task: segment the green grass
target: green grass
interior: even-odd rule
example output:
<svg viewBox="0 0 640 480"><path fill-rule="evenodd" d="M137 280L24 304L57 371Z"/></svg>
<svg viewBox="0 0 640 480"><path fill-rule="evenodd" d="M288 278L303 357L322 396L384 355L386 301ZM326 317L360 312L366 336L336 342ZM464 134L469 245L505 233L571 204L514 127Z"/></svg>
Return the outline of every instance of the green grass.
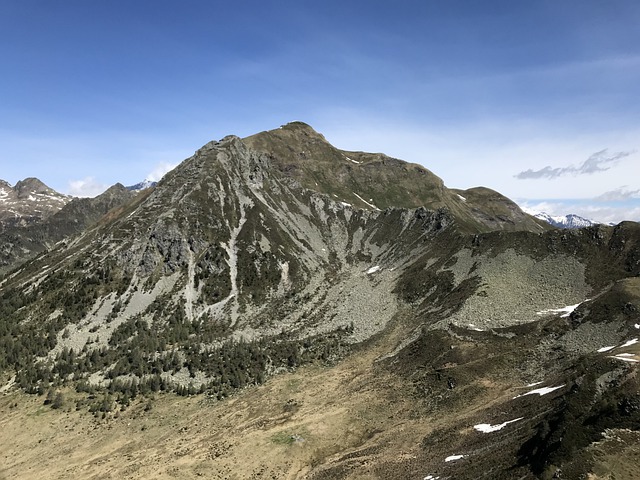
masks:
<svg viewBox="0 0 640 480"><path fill-rule="evenodd" d="M308 431L306 427L302 427L294 430L285 430L277 433L271 436L271 442L277 445L282 445L287 446L296 443L302 442L308 439L309 435Z"/></svg>

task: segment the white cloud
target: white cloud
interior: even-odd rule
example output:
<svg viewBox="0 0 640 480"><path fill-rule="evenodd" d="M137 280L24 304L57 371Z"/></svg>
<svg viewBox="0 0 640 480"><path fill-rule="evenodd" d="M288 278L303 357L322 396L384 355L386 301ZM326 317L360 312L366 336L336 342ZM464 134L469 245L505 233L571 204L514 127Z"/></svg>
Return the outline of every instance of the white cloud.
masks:
<svg viewBox="0 0 640 480"><path fill-rule="evenodd" d="M640 189L634 190L630 190L626 185L613 190L609 191L597 197L596 196L596 200L604 202L610 202L625 201L636 198L640 198Z"/></svg>
<svg viewBox="0 0 640 480"><path fill-rule="evenodd" d="M562 176L569 175L575 175L593 174L599 172L607 171L618 163L620 159L628 156L635 152L620 152L613 154L608 154L608 149L604 149L593 154L586 160L577 166L571 165L567 167L555 167L547 166L538 170L528 169L517 174L514 178L523 179L539 179L543 178L552 179Z"/></svg>
<svg viewBox="0 0 640 480"><path fill-rule="evenodd" d="M104 192L109 187L97 181L96 181L94 177L85 177L84 179L76 180L72 180L68 182L68 187L67 194L78 197L94 197Z"/></svg>
<svg viewBox="0 0 640 480"><path fill-rule="evenodd" d="M613 206L609 205L585 205L577 207L575 213L583 217L604 223L612 223L616 224L623 221L631 221L640 222L640 206L636 205Z"/></svg>
<svg viewBox="0 0 640 480"><path fill-rule="evenodd" d="M156 165L153 171L147 175L146 180L152 181L156 182L161 180L164 175L173 169L179 164L175 163L169 163L163 161Z"/></svg>
<svg viewBox="0 0 640 480"><path fill-rule="evenodd" d="M531 214L542 213L546 213L553 216L562 216L573 212L566 211L569 205L561 202L529 200L518 200L517 203L520 208L527 213Z"/></svg>

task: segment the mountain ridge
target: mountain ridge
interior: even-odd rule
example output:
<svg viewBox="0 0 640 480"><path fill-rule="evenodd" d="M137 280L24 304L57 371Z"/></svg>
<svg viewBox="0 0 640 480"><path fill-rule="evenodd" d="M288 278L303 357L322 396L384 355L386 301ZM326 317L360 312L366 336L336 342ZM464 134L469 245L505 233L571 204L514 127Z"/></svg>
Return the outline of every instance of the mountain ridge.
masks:
<svg viewBox="0 0 640 480"><path fill-rule="evenodd" d="M126 188L131 191L138 192L139 192L148 188L151 188L156 186L157 185L157 181L153 181L146 179L143 181L127 187Z"/></svg>
<svg viewBox="0 0 640 480"><path fill-rule="evenodd" d="M523 208L523 211L536 218L557 228L568 229L582 228L602 224L602 222L597 222L580 216L575 214L557 215L551 215L545 212L540 212L527 208ZM613 226L616 224L609 224L609 226Z"/></svg>
<svg viewBox="0 0 640 480"><path fill-rule="evenodd" d="M409 208L424 207L431 209L446 208L457 218L461 228L471 231L483 231L494 229L543 231L546 227L521 211L517 205L495 191L491 191L492 207L462 200L455 190L446 188L443 180L421 165L409 163L382 154L340 150L330 145L323 136L303 122L293 122L276 129L256 134L243 139L250 147L268 154L280 172L294 179L307 188L331 195L343 202L366 209L383 209L389 206ZM473 189L469 195L478 201L481 195L473 195ZM483 192L490 192L489 188L484 188Z"/></svg>

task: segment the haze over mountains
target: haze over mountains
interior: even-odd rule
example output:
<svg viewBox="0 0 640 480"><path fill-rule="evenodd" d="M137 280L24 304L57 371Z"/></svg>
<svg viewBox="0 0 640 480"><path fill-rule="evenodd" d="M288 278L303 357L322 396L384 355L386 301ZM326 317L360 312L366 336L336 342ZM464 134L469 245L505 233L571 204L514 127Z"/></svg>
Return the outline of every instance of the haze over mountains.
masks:
<svg viewBox="0 0 640 480"><path fill-rule="evenodd" d="M152 187L136 192L118 184L96 198L67 200L63 207L26 224L5 224L0 238L4 275L0 281L0 378L2 386L0 444L8 445L2 475L8 478L101 476L247 478L566 478L624 476L638 468L640 413L637 364L640 360L640 225L634 222L561 231L522 211L514 202L487 187L453 190L428 169L380 154L336 149L308 125L295 122L245 138L230 136L206 144ZM54 437L46 425L61 425L70 417L79 430Z"/></svg>

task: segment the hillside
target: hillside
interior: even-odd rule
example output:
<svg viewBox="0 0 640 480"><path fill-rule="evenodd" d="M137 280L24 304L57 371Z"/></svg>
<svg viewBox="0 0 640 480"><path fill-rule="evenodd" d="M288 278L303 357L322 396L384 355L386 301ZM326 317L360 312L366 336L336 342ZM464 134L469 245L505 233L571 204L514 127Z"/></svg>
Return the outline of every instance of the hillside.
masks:
<svg viewBox="0 0 640 480"><path fill-rule="evenodd" d="M378 154L339 151L306 124L297 122L243 139L233 136L206 144L153 187L135 195L119 185L102 201L102 211L72 207L88 221L40 255L21 264L0 280L0 419L0 443L7 446L0 478L174 478L460 478L628 478L637 468L640 407L637 377L640 323L640 225L631 222L566 231L548 228L521 211L514 203L488 188L450 190L429 170Z"/></svg>

